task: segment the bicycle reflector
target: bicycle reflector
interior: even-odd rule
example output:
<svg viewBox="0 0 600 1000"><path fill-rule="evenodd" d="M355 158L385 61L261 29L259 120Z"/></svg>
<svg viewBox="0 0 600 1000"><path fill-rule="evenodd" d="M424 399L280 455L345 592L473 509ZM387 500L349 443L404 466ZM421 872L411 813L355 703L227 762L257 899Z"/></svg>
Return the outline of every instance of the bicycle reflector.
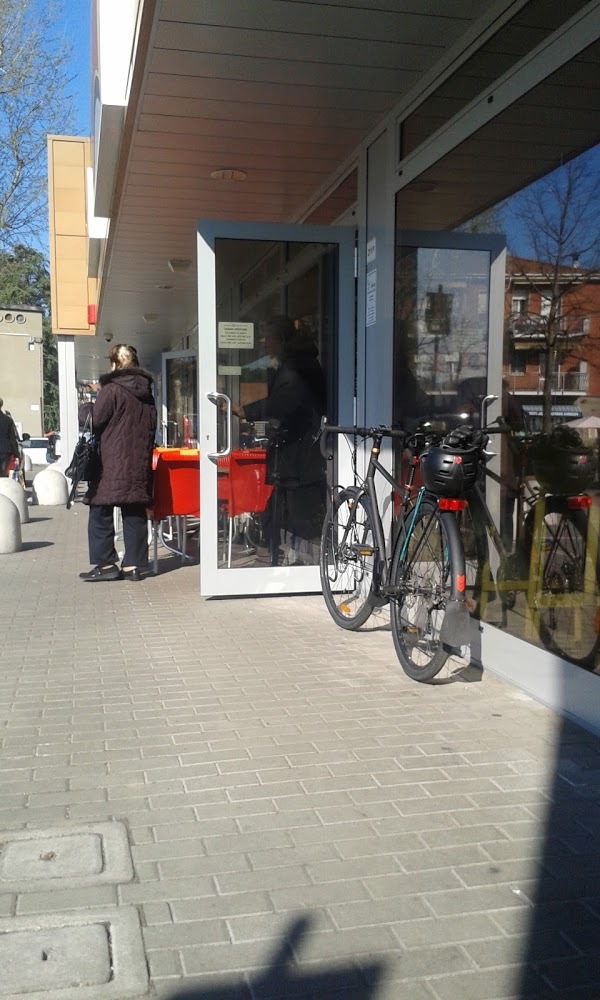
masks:
<svg viewBox="0 0 600 1000"><path fill-rule="evenodd" d="M578 496L567 497L567 507L571 510L586 509L590 507L593 499L587 495L578 495Z"/></svg>
<svg viewBox="0 0 600 1000"><path fill-rule="evenodd" d="M442 497L438 499L438 506L440 510L447 511L456 511L463 510L468 507L468 500L457 498L448 498Z"/></svg>

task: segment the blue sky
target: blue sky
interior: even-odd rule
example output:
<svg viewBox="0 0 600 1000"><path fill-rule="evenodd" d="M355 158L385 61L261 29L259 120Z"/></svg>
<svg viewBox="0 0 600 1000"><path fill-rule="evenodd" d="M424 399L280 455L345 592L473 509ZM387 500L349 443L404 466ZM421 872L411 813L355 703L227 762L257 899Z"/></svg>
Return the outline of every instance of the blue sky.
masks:
<svg viewBox="0 0 600 1000"><path fill-rule="evenodd" d="M65 34L72 46L71 66L73 79L70 89L75 101L76 116L73 125L74 134L89 136L90 132L90 104L91 100L90 65L90 0L66 0L62 20Z"/></svg>
<svg viewBox="0 0 600 1000"><path fill-rule="evenodd" d="M532 252L527 233L519 218L518 207L518 194L504 203L503 214L504 231L507 238L508 246L516 255L526 257L531 256ZM596 173L600 182L600 145L596 145L581 156Z"/></svg>

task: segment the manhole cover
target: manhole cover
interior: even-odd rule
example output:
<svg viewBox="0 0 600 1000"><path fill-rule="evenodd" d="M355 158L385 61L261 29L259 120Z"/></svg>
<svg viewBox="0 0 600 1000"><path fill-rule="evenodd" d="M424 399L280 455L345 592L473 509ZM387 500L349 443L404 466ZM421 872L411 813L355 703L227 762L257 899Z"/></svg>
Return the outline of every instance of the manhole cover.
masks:
<svg viewBox="0 0 600 1000"><path fill-rule="evenodd" d="M113 822L0 832L0 892L33 892L47 890L49 881L60 881L60 888L75 888L92 884L129 882L133 877L133 869L126 828L121 822Z"/></svg>
<svg viewBox="0 0 600 1000"><path fill-rule="evenodd" d="M148 977L138 913L135 907L108 907L99 911L66 911L48 915L0 919L0 1000L121 1000L125 998L142 996L148 989Z"/></svg>
<svg viewBox="0 0 600 1000"><path fill-rule="evenodd" d="M109 944L106 927L102 924L89 926L13 932L0 935L0 968L2 972L2 983L0 990L9 994L25 994L41 990L48 991L77 986L89 986L109 983L111 976L111 965Z"/></svg>
<svg viewBox="0 0 600 1000"><path fill-rule="evenodd" d="M38 879L77 878L88 875L95 875L103 871L104 866L101 837L91 833L77 833L72 835L52 836L16 841L6 844L0 851L0 881L9 881Z"/></svg>

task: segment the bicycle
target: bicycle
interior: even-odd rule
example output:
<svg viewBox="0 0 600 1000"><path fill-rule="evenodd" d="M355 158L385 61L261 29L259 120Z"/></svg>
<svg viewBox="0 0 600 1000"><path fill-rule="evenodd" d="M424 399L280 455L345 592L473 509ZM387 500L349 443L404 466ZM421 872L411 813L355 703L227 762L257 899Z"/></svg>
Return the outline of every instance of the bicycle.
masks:
<svg viewBox="0 0 600 1000"><path fill-rule="evenodd" d="M354 451L354 472L358 485L333 487L321 537L320 554L321 583L326 606L337 625L354 631L366 623L375 608L390 604L391 627L396 654L405 673L414 680L428 683L439 673L451 653L461 647L468 632L469 618L464 595L465 577L464 550L459 536L456 513L466 502L455 495L444 496L437 482L414 487L417 468L424 472L423 457L438 452L432 436L422 432L410 435L403 430L387 427L334 426L322 421L321 450L327 458L327 441L331 434L341 434L372 441L368 466L364 480L358 476ZM375 473L381 474L399 500L399 531L389 560L375 484ZM397 439L410 454L409 470L404 484L397 483L378 458L383 438Z"/></svg>
<svg viewBox="0 0 600 1000"><path fill-rule="evenodd" d="M545 649L588 669L593 669L600 646L598 536L590 520L592 498L583 490L590 477L584 451L571 453L570 469L565 470L553 455L555 473L547 475L553 481L533 487L525 479L526 460L536 439L521 438L521 473L518 493L514 550L510 551L497 528L485 498L483 481L476 482L468 498L469 504L459 516L459 527L464 548L467 577L467 600L473 594L473 611L476 617L484 617L487 600L499 597L502 609L502 627L507 626L507 612L514 609L519 593L524 593L530 619ZM489 454L485 451L489 433L506 433L504 427L484 427L478 438L483 475L500 484L500 477L484 466ZM473 438L473 428L463 428L454 433L465 440ZM496 552L497 570L492 574L490 548Z"/></svg>

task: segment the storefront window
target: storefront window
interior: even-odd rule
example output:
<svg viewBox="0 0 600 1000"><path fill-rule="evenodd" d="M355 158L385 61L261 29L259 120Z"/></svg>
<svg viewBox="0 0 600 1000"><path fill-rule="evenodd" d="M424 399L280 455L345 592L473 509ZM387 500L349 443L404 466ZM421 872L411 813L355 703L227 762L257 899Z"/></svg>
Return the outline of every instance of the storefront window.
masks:
<svg viewBox="0 0 600 1000"><path fill-rule="evenodd" d="M571 262L561 264L549 254L547 260L509 256L507 260L504 351L502 370L502 414L508 431L499 438L501 484L487 483L488 498L496 489L500 495L501 549L472 574L474 608L481 618L584 668L600 670L600 635L598 538L599 512L598 456L600 417L600 375L594 362L600 343L600 279L591 271L578 274ZM473 541L473 564L478 555ZM524 308L514 309L517 300Z"/></svg>
<svg viewBox="0 0 600 1000"><path fill-rule="evenodd" d="M480 250L446 249L403 245L400 233L395 263L394 421L408 427L427 420L444 432L473 418L478 408L478 400L485 390L487 365L489 290L489 252Z"/></svg>
<svg viewBox="0 0 600 1000"><path fill-rule="evenodd" d="M197 362L195 357L167 358L165 367L166 381L164 388L166 395L167 417L165 444L171 447L198 447L197 404Z"/></svg>
<svg viewBox="0 0 600 1000"><path fill-rule="evenodd" d="M464 514L459 515L467 560L466 595L473 616L583 668L600 673L600 475L600 239L587 222L600 216L600 201L593 160L587 168L574 161L555 173L544 190L544 180L482 217L471 225L474 233L507 231L509 247L504 286L502 351L489 343L489 254L483 251L407 245L398 226L395 262L395 321L394 420L410 429L423 424L442 435L461 423L479 427L482 398L492 392L500 399L492 413L497 420L487 448L496 455L481 465L480 479ZM398 193L397 218L406 218L407 194ZM570 228L568 244L555 220ZM446 232L438 240L447 248L453 239ZM577 245L598 250L579 255ZM580 212L579 230L572 220L576 210ZM587 197L588 211L581 216L581 203ZM402 463L396 455L396 472L402 475ZM460 236L470 232L468 224L461 226Z"/></svg>

